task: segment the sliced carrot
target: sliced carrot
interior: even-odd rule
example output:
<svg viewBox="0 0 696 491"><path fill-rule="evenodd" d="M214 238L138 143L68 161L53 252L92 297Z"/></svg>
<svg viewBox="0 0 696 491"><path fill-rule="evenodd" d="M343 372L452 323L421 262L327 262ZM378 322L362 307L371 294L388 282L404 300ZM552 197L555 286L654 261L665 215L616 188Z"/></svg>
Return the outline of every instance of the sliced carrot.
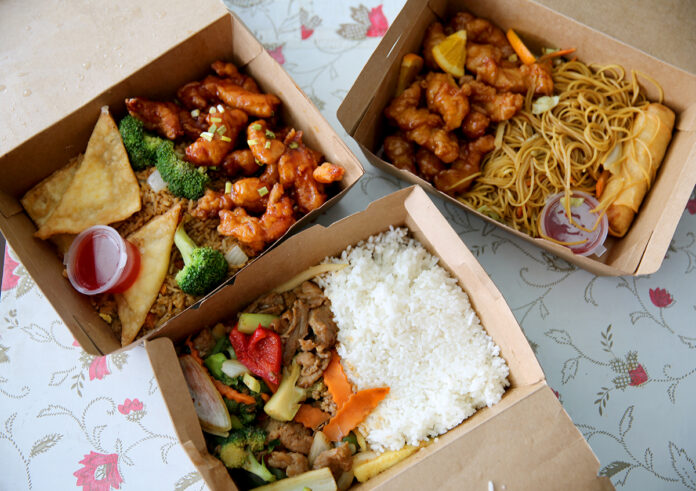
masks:
<svg viewBox="0 0 696 491"><path fill-rule="evenodd" d="M565 49L556 51L554 52L548 53L540 57L537 61L540 62L548 60L553 58L565 56L574 53L576 50L576 48L568 48L570 49Z"/></svg>
<svg viewBox="0 0 696 491"><path fill-rule="evenodd" d="M534 63L536 59L530 51L524 44L517 34L511 29L509 29L506 34L508 40L511 46L522 62L527 65Z"/></svg>
<svg viewBox="0 0 696 491"><path fill-rule="evenodd" d="M338 411L343 406L353 393L351 385L347 378L340 362L340 358L337 352L333 351L331 361L323 374L324 382L335 403Z"/></svg>
<svg viewBox="0 0 696 491"><path fill-rule="evenodd" d="M516 208L516 215L518 218L522 218L523 214L523 212L524 208L520 206Z"/></svg>
<svg viewBox="0 0 696 491"><path fill-rule="evenodd" d="M269 395L265 393L261 393L260 396L264 402L267 402L270 398L270 396Z"/></svg>
<svg viewBox="0 0 696 491"><path fill-rule="evenodd" d="M612 175L608 170L604 170L600 176L596 183L596 198L600 198L604 190L609 177Z"/></svg>
<svg viewBox="0 0 696 491"><path fill-rule="evenodd" d="M373 409L382 401L389 391L389 387L382 387L363 390L353 394L343 406L322 430L331 441L339 441L366 418Z"/></svg>
<svg viewBox="0 0 696 491"><path fill-rule="evenodd" d="M255 404L256 400L250 395L243 394L224 384L218 380L211 377L212 380L215 386L222 395L227 398L236 401L240 403L249 404Z"/></svg>
<svg viewBox="0 0 696 491"><path fill-rule="evenodd" d="M295 416L294 421L298 422L310 429L315 430L323 423L330 419L330 415L319 408L306 404L302 404Z"/></svg>
<svg viewBox="0 0 696 491"><path fill-rule="evenodd" d="M186 346L188 346L190 350L191 354L191 355L196 361L198 363L202 366L204 366L204 363L198 351L194 346L190 336L189 336L185 342Z"/></svg>

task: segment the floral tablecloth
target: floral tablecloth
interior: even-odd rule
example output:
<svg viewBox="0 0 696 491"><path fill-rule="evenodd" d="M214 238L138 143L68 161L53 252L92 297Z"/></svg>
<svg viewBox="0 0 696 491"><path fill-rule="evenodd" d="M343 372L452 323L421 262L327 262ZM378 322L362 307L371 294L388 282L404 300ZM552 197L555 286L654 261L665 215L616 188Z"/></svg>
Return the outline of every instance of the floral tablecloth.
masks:
<svg viewBox="0 0 696 491"><path fill-rule="evenodd" d="M537 355L552 388L601 461L601 470L620 490L696 489L696 395L696 196L692 195L659 273L638 278L606 278L594 276L513 237L437 199L433 199L482 264L509 303ZM161 489L205 489L202 480L178 444L143 348L112 356L92 357L81 350L10 249L5 252L0 318L0 489ZM277 61L282 63L365 164L367 173L346 198L319 220L326 224L366 206L371 201L406 185L370 166L336 121L335 111L355 78L404 2L400 0L297 1L228 0L228 4L248 25Z"/></svg>

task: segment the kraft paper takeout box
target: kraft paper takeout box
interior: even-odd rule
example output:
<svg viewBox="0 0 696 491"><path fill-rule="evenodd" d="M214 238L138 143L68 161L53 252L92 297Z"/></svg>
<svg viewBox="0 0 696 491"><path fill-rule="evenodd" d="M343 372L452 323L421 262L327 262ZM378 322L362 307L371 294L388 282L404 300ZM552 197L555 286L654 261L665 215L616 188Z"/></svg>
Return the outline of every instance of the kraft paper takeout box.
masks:
<svg viewBox="0 0 696 491"><path fill-rule="evenodd" d="M211 308L186 324L168 325L158 334L165 337L146 341L145 346L162 394L182 445L212 490L236 489L222 463L208 453L191 398L178 362L172 341L179 343L202 328L231 318L254 299L329 256L337 255L347 247L391 227L406 226L457 280L466 292L484 327L499 347L510 369L510 386L498 404L478 411L470 418L406 460L354 489L383 489L396 490L417 489L486 490L490 480L496 489L523 490L557 489L572 490L613 490L609 478L596 476L600 464L546 382L542 371L515 318L498 290L474 257L421 188L413 186L375 201L365 210L338 221L327 228L317 225L290 238L237 275L235 283L226 287L210 300Z"/></svg>
<svg viewBox="0 0 696 491"><path fill-rule="evenodd" d="M263 89L277 95L282 101L282 118L286 123L304 131L305 142L325 155L326 159L345 168L346 174L336 195L297 223L290 231L301 227L339 200L364 172L360 163L297 85L240 21L216 0L192 2L177 0L159 0L151 2L119 2L106 9L100 2L81 5L67 4L52 12L39 16L37 6L0 2L0 27L6 35L2 48L10 54L0 58L0 81L4 83L0 98L4 111L0 111L0 169L0 229L21 261L83 348L92 355L108 354L121 348L119 340L91 306L88 298L76 292L63 275L63 266L51 244L32 237L36 228L20 205L19 198L34 185L84 150L102 105L108 105L117 119L125 114L124 98L135 96L171 100L180 86L210 73L210 63L218 59L231 60L255 78ZM203 309L214 292L175 318L182 324L195 309Z"/></svg>
<svg viewBox="0 0 696 491"><path fill-rule="evenodd" d="M670 65L554 11L531 0L490 0L483 2L472 0L408 0L357 79L338 110L338 119L347 131L360 145L367 159L375 166L412 183L416 183L456 205L595 274L602 275L641 275L655 272L660 266L696 180L696 76ZM647 74L661 84L665 95L664 103L677 113L674 135L656 179L627 235L623 239L608 238L605 244L608 250L600 257L586 257L575 255L566 248L543 239L534 239L466 206L436 189L428 182L406 171L402 171L378 157L388 127L382 112L393 97L402 56L410 52L419 52L425 29L436 20L449 20L454 13L465 9L476 15L490 20L503 29L513 28L534 47L575 47L578 58L586 63L621 64L627 71L634 70ZM652 101L657 99L657 90L644 78L640 78Z"/></svg>

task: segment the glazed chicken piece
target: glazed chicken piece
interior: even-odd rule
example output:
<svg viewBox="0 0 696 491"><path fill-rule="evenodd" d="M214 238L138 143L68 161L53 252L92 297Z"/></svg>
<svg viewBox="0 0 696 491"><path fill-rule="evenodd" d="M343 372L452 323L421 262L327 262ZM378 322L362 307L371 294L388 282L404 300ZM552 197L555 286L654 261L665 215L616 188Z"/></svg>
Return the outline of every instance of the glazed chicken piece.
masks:
<svg viewBox="0 0 696 491"><path fill-rule="evenodd" d="M286 150L279 160L278 167L279 181L286 189L292 187L294 197L300 211L304 214L316 209L326 201L326 195L324 191L324 185L313 178L313 171L317 168L318 160L318 154L304 145L302 141L302 132L292 130L285 139Z"/></svg>
<svg viewBox="0 0 696 491"><path fill-rule="evenodd" d="M328 162L325 162L313 170L312 175L317 182L324 184L328 184L342 180L346 170L342 167Z"/></svg>
<svg viewBox="0 0 696 491"><path fill-rule="evenodd" d="M427 28L423 43L423 53L426 66L431 69L439 69L431 50L446 38L443 26L438 22L434 22Z"/></svg>
<svg viewBox="0 0 696 491"><path fill-rule="evenodd" d="M440 114L444 121L444 130L451 131L461 126L463 120L469 111L469 105L468 98L457 85L450 75L444 73L430 72L423 83L426 93L426 99L428 108L432 111Z"/></svg>
<svg viewBox="0 0 696 491"><path fill-rule="evenodd" d="M198 166L219 166L225 157L234 147L237 137L249 119L243 111L236 109L232 109L228 107L223 112L217 111L206 114L206 122L209 126L208 131L208 137L201 136L193 143L186 148L186 160ZM214 129L210 137L210 129Z"/></svg>
<svg viewBox="0 0 696 491"><path fill-rule="evenodd" d="M473 182L475 177L474 175L480 171L480 163L484 155L492 150L495 146L495 138L491 135L486 135L478 139L461 145L458 159L453 162L451 167L435 175L434 184L436 188L448 194L454 196L467 190Z"/></svg>
<svg viewBox="0 0 696 491"><path fill-rule="evenodd" d="M425 148L421 147L416 153L415 158L419 173L421 176L430 181L440 172L447 168L438 157Z"/></svg>
<svg viewBox="0 0 696 491"><path fill-rule="evenodd" d="M152 101L142 98L130 98L125 101L129 114L143 122L146 129L155 132L168 139L174 140L182 136L184 132L179 117L179 108L176 104L169 102L164 102Z"/></svg>
<svg viewBox="0 0 696 491"><path fill-rule="evenodd" d="M454 161L457 157L459 152L459 145L455 135L440 128L435 128L427 126L421 126L406 132L406 137L409 139L433 152L439 159L446 163Z"/></svg>
<svg viewBox="0 0 696 491"><path fill-rule="evenodd" d="M390 104L385 110L386 117L393 121L398 127L405 131L414 129L421 126L426 126L435 127L442 126L442 121L440 117L424 108L418 108L421 99L422 91L421 82L417 81L392 100Z"/></svg>
<svg viewBox="0 0 696 491"><path fill-rule="evenodd" d="M470 92L470 102L478 111L483 113L490 118L491 121L496 122L505 121L515 115L521 108L524 102L524 97L520 94L516 94L509 92L496 92L495 88L478 81L467 82L463 87Z"/></svg>
<svg viewBox="0 0 696 491"><path fill-rule="evenodd" d="M474 17L473 15L467 12L458 12L450 22L450 26L453 31L463 30L467 30L467 41L484 44L489 44L495 46L501 50L503 56L506 58L515 53L502 30L494 25L489 20Z"/></svg>
<svg viewBox="0 0 696 491"><path fill-rule="evenodd" d="M222 79L212 76L208 76L203 80L202 84L205 90L213 94L227 105L234 108L242 110L251 116L263 118L268 118L274 115L281 102L274 94L263 94L250 92L241 87L228 79Z"/></svg>
<svg viewBox="0 0 696 491"><path fill-rule="evenodd" d="M299 211L304 214L308 213L318 208L326 202L327 196L324 190L324 185L313 178L313 169L307 166L298 168L297 177L294 184L295 188L293 194L298 207Z"/></svg>
<svg viewBox="0 0 696 491"><path fill-rule="evenodd" d="M196 141L201 133L206 131L209 127L206 121L206 114L203 112L199 112L197 117L193 117L190 111L185 109L180 109L179 114L179 118L186 138Z"/></svg>
<svg viewBox="0 0 696 491"><path fill-rule="evenodd" d="M266 166L263 173L259 176L259 180L265 184L267 188L272 188L275 184L279 182L278 164L273 163Z"/></svg>
<svg viewBox="0 0 696 491"><path fill-rule="evenodd" d="M246 176L250 176L256 173L259 169L259 164L256 163L255 158L251 150L247 149L243 149L228 153L221 164L222 168L226 175L233 177L241 174Z"/></svg>
<svg viewBox="0 0 696 491"><path fill-rule="evenodd" d="M284 195L284 188L277 182L273 187L269 195L268 203L265 211L260 220L264 233L265 242L271 242L276 240L282 236L296 221L294 217L293 204L290 198Z"/></svg>
<svg viewBox="0 0 696 491"><path fill-rule="evenodd" d="M474 140L484 135L486 130L490 124L490 118L485 114L477 110L473 110L469 112L462 125L462 132L470 139Z"/></svg>
<svg viewBox="0 0 696 491"><path fill-rule="evenodd" d="M549 63L534 63L530 65L521 65L520 70L527 82L527 87L533 87L535 95L545 95L549 96L553 94L553 80L551 72L551 67Z"/></svg>
<svg viewBox="0 0 696 491"><path fill-rule="evenodd" d="M211 189L207 189L203 197L199 198L196 207L191 211L191 215L200 219L206 219L212 217L217 216L221 210L230 210L235 207L230 194L215 191Z"/></svg>
<svg viewBox="0 0 696 491"><path fill-rule="evenodd" d="M232 185L230 196L234 206L242 207L251 212L260 213L264 211L269 200L268 192L268 188L265 183L255 176L236 180Z"/></svg>
<svg viewBox="0 0 696 491"><path fill-rule="evenodd" d="M267 462L269 466L285 470L287 477L292 477L303 473L309 471L309 464L306 456L296 452L273 451L268 455Z"/></svg>
<svg viewBox="0 0 696 491"><path fill-rule="evenodd" d="M285 146L282 141L278 140L273 132L269 130L267 122L263 120L259 120L250 124L247 128L247 142L255 158L262 164L275 164L278 160L285 150Z"/></svg>
<svg viewBox="0 0 696 491"><path fill-rule="evenodd" d="M416 174L414 150L414 144L405 138L400 132L386 137L384 141L384 151L387 158L395 167Z"/></svg>
<svg viewBox="0 0 696 491"><path fill-rule="evenodd" d="M203 87L201 83L197 81L193 81L186 84L177 90L177 99L181 102L183 106L190 110L198 109L203 110L213 103L216 102L214 96L207 92Z"/></svg>
<svg viewBox="0 0 696 491"><path fill-rule="evenodd" d="M211 67L220 77L229 79L249 92L256 93L260 93L259 88L254 79L251 77L240 73L236 66L233 63L220 61L212 63Z"/></svg>
<svg viewBox="0 0 696 491"><path fill-rule="evenodd" d="M248 215L244 208L238 207L233 210L228 210L224 209L219 212L220 220L217 230L222 235L234 237L251 252L255 255L259 253L264 248L265 242L264 234L259 219L256 217Z"/></svg>

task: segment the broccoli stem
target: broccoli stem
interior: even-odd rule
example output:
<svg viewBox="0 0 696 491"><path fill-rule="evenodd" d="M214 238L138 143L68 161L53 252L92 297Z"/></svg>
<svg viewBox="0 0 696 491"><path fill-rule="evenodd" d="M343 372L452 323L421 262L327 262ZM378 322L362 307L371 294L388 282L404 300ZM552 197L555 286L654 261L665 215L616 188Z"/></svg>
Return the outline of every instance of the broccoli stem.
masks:
<svg viewBox="0 0 696 491"><path fill-rule="evenodd" d="M182 221L179 225L175 233L174 240L175 244L179 250L181 254L185 264L189 266L193 252L198 247L192 239L188 235L185 230Z"/></svg>

